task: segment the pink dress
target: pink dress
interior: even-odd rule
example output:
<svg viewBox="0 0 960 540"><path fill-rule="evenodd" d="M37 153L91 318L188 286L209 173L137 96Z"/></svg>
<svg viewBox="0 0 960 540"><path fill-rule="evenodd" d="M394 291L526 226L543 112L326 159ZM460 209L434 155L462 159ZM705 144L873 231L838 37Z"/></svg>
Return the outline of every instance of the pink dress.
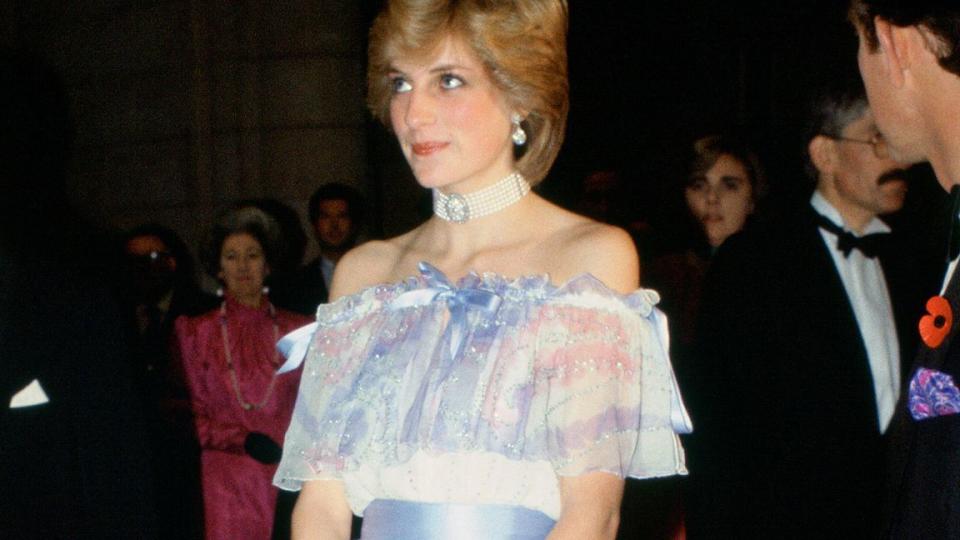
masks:
<svg viewBox="0 0 960 540"><path fill-rule="evenodd" d="M277 465L265 465L248 456L243 449L247 433L255 431L264 433L280 444L291 417L300 378L300 370L278 376L268 399L260 406L281 359L274 351L277 337L309 322L308 317L278 309L273 312L266 301L258 308L251 308L228 298L223 307L196 317L179 317L176 322L176 335L189 387L201 454L201 467L204 504L205 538L210 539L267 539L271 535L277 490L270 483ZM230 355L239 388L239 395L233 384L225 353L222 320L226 321L226 336L230 346ZM247 410L241 405L242 401L254 406Z"/></svg>

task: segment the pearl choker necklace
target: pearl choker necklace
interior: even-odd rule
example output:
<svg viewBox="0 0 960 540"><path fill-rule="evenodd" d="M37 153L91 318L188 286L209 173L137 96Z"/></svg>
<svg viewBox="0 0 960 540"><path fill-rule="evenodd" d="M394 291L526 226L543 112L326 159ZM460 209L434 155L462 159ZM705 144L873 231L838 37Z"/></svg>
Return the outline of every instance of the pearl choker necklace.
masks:
<svg viewBox="0 0 960 540"><path fill-rule="evenodd" d="M524 177L518 172L514 172L492 185L470 194L444 194L438 189L433 189L433 206L434 214L444 220L457 223L461 223L497 212L517 202L530 191L531 187Z"/></svg>

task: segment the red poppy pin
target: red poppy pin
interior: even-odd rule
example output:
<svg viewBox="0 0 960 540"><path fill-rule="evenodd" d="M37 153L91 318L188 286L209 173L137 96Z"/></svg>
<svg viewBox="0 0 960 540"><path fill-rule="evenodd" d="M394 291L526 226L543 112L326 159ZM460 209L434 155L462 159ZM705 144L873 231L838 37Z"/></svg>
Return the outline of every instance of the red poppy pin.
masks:
<svg viewBox="0 0 960 540"><path fill-rule="evenodd" d="M920 318L919 325L919 331L921 339L929 348L934 349L940 346L948 334L953 324L953 316L952 309L948 301L943 296L934 296L927 301L926 306L928 314Z"/></svg>

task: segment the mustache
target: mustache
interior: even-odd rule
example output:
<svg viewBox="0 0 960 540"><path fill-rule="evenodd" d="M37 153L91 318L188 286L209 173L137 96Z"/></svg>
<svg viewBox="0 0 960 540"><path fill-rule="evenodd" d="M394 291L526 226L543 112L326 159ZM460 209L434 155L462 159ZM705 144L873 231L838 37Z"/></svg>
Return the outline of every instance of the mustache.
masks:
<svg viewBox="0 0 960 540"><path fill-rule="evenodd" d="M878 177L877 184L880 185L893 181L907 181L907 171L902 168L895 168L885 172Z"/></svg>

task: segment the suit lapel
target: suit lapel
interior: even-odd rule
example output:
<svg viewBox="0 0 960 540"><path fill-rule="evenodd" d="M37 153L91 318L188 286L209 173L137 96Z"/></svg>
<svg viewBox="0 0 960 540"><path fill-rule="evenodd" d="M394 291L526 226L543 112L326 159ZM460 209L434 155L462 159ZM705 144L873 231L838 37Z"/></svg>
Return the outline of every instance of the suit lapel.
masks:
<svg viewBox="0 0 960 540"><path fill-rule="evenodd" d="M800 228L795 236L801 243L796 251L800 261L807 261L800 268L803 278L801 282L804 289L798 290L800 300L806 298L819 300L806 302L810 323L811 341L831 350L826 357L850 359L849 367L859 371L868 365L864 343L850 301L832 257L816 223L812 208L807 204L798 223Z"/></svg>

